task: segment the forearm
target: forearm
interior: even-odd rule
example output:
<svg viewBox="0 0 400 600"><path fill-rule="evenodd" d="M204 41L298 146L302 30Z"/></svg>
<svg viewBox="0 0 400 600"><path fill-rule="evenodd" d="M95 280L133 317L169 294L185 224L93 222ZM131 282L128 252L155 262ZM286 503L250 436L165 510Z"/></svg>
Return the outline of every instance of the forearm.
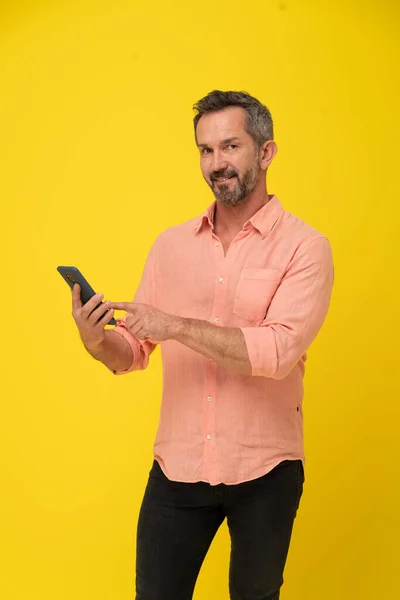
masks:
<svg viewBox="0 0 400 600"><path fill-rule="evenodd" d="M87 350L96 360L100 361L108 368L113 371L125 371L132 365L133 359L133 353L131 348L126 339L113 330L106 330L104 342L95 348L89 348L85 346Z"/></svg>
<svg viewBox="0 0 400 600"><path fill-rule="evenodd" d="M242 331L238 328L220 327L201 320L176 317L174 329L171 338L185 345L195 351L215 361L226 368L231 369L243 374L252 375L252 369L244 337Z"/></svg>

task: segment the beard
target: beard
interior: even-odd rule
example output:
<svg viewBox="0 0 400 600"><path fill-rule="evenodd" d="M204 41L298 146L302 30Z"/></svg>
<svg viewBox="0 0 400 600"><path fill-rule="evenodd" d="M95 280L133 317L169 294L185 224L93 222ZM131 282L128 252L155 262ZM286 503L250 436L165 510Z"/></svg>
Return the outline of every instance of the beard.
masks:
<svg viewBox="0 0 400 600"><path fill-rule="evenodd" d="M226 206L236 206L244 202L244 201L254 189L258 181L259 176L261 169L256 158L252 167L245 171L242 177L240 177L238 171L231 169L227 169L211 173L210 178L211 182L210 186L217 201ZM215 180L219 178L236 179L235 184L231 187L223 184L217 185Z"/></svg>

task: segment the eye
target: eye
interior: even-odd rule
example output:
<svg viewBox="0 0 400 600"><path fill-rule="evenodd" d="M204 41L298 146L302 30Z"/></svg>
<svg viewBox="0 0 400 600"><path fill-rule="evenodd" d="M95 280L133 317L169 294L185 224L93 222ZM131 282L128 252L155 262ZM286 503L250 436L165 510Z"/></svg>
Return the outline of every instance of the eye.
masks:
<svg viewBox="0 0 400 600"><path fill-rule="evenodd" d="M201 150L201 154L204 155L209 155L207 154L211 153L211 149L206 147Z"/></svg>
<svg viewBox="0 0 400 600"><path fill-rule="evenodd" d="M234 144L230 144L226 147L230 150L233 150L237 148L238 146Z"/></svg>

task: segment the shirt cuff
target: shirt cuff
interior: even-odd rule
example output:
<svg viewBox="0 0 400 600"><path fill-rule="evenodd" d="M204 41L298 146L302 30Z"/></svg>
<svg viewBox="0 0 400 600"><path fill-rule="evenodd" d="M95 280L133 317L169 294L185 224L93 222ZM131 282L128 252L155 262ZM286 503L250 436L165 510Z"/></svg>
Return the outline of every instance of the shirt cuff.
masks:
<svg viewBox="0 0 400 600"><path fill-rule="evenodd" d="M114 332L115 331L127 340L132 350L133 355L133 359L132 363L128 369L120 371L109 370L116 375L121 375L126 374L134 370L136 361L139 353L139 343L136 339L129 331L126 327L124 319L117 319L117 324L114 328Z"/></svg>
<svg viewBox="0 0 400 600"><path fill-rule="evenodd" d="M273 331L266 327L244 327L240 328L243 333L252 369L252 375L257 376L272 377L277 370L278 363L274 338Z"/></svg>

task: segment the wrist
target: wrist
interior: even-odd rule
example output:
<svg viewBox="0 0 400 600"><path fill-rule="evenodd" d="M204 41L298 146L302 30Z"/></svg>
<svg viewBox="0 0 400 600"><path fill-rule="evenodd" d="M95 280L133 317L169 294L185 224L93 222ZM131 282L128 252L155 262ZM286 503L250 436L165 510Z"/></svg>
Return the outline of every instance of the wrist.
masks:
<svg viewBox="0 0 400 600"><path fill-rule="evenodd" d="M97 358L101 353L104 346L104 338L103 340L87 342L83 342L86 349L94 358Z"/></svg>

